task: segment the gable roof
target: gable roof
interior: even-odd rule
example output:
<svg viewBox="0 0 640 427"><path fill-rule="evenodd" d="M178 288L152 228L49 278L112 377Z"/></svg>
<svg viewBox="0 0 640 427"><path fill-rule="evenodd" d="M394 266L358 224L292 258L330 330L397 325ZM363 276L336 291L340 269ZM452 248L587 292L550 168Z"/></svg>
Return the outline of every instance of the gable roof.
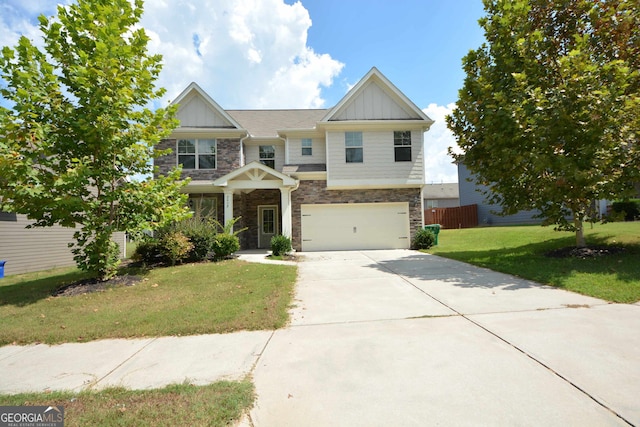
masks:
<svg viewBox="0 0 640 427"><path fill-rule="evenodd" d="M424 120L429 126L434 122L394 85L374 66L341 100L336 106L329 110L327 114L322 118L321 122L326 122L344 120L374 119L389 120ZM369 92L375 92L378 97L385 98L395 105L393 111L386 111L387 117L359 117L345 118L341 117L358 99L363 97L369 88Z"/></svg>
<svg viewBox="0 0 640 427"><path fill-rule="evenodd" d="M213 127L225 127L230 128L243 129L241 125L232 117L218 104L196 83L192 82L185 89L171 104L172 105L178 104L179 105L177 114L179 114L180 110L186 106L181 103L189 100L193 96L199 97L204 103L208 107L225 122L225 126L210 126Z"/></svg>
<svg viewBox="0 0 640 427"><path fill-rule="evenodd" d="M255 160L213 181L214 185L223 187L230 186L231 181L249 181L253 183L245 188L256 188L258 181L268 181L272 182L277 181L281 181L283 186L296 186L297 182L294 178L279 172ZM276 187L270 186L267 188L274 188Z"/></svg>

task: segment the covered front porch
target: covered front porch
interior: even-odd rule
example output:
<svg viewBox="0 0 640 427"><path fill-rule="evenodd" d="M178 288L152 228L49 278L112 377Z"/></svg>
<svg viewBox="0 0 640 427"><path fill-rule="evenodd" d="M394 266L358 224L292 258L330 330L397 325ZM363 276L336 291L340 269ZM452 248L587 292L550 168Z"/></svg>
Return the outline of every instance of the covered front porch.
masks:
<svg viewBox="0 0 640 427"><path fill-rule="evenodd" d="M206 194L215 199L216 212L215 216L221 223L225 224L232 219L241 217L235 225L234 229L247 228L239 236L242 249L270 248L270 239L275 235L281 234L291 238L292 234L292 223L291 192L298 187L298 181L256 161L254 161L230 173L211 182L196 181L189 184L185 190L191 194Z"/></svg>

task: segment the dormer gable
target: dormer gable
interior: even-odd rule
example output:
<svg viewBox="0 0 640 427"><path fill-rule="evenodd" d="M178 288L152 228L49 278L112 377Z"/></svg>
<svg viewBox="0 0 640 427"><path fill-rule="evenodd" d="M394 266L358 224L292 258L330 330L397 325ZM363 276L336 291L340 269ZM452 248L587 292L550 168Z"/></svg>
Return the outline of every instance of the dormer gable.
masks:
<svg viewBox="0 0 640 427"><path fill-rule="evenodd" d="M227 113L198 85L193 81L171 104L179 104L176 116L180 121L180 126L184 128L200 128L223 129L242 129L242 126L238 123Z"/></svg>
<svg viewBox="0 0 640 427"><path fill-rule="evenodd" d="M335 107L331 109L321 122L376 120L416 120L425 121L428 126L434 122L425 114L407 97L380 72L377 68L373 67L345 96Z"/></svg>

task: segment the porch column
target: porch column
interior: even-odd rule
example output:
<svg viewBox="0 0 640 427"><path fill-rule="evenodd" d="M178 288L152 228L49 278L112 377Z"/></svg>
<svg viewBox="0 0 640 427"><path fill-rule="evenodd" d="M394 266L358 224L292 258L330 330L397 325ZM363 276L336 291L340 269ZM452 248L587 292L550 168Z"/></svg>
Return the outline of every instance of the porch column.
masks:
<svg viewBox="0 0 640 427"><path fill-rule="evenodd" d="M292 220L291 197L291 187L280 187L281 197L281 206L282 222L281 220L282 227L281 234L287 237L292 238Z"/></svg>
<svg viewBox="0 0 640 427"><path fill-rule="evenodd" d="M223 190L224 194L224 225L226 226L227 222L233 219L233 198L234 190L232 189L226 188ZM233 226L230 231L233 232Z"/></svg>

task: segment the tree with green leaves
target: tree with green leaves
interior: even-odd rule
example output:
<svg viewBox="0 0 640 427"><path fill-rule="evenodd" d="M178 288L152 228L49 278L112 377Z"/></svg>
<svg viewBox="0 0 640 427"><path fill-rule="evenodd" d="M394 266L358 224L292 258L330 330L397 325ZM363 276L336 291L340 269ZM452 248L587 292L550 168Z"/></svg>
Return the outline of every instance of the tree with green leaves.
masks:
<svg viewBox="0 0 640 427"><path fill-rule="evenodd" d="M114 232L131 232L155 228L171 221L187 218L186 197L180 191L185 184L178 169L153 180L138 181L128 178L135 174L151 175L150 158L167 153L154 151L153 147L177 126L174 108L150 110L147 105L164 94L164 89L156 89L155 84L161 69L161 56L147 53L148 36L138 25L143 11L142 0L79 0L68 6L59 6L57 18L38 17L45 45L42 51L23 35L14 48L4 47L0 60L0 93L11 108L0 107L0 200L3 209L27 215L35 227L59 226L75 228L73 250L76 265L101 279L107 279L115 275L119 260L119 247L111 238Z"/></svg>
<svg viewBox="0 0 640 427"><path fill-rule="evenodd" d="M502 214L513 214L520 210L537 209L546 224L556 224L556 229L575 231L577 247L585 246L583 231L584 223L597 220L591 206L596 200L625 198L632 194L634 183L640 181L640 150L638 146L640 123L640 13L636 0L484 0L486 16L478 21L485 32L486 43L463 58L463 66L466 76L455 111L446 119L463 154L450 153L473 173L477 183L487 186L486 196L490 202L502 206Z"/></svg>

